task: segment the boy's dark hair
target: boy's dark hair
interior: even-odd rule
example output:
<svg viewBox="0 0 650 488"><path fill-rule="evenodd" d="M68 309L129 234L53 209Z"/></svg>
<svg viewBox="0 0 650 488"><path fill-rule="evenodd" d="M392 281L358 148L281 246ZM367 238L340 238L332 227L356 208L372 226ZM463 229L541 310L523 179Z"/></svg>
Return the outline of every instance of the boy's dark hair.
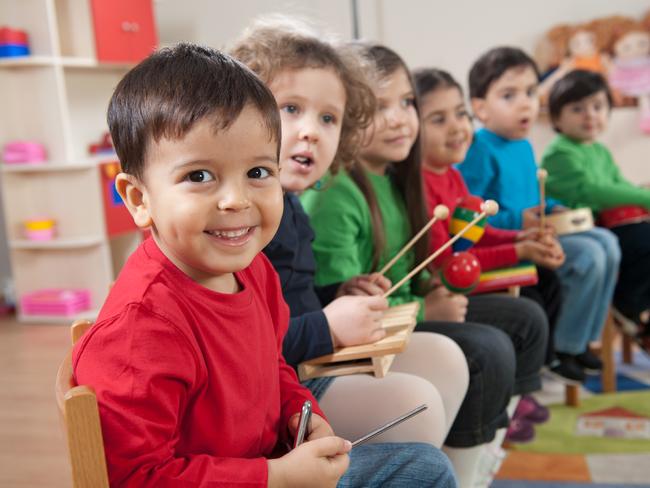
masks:
<svg viewBox="0 0 650 488"><path fill-rule="evenodd" d="M446 88L457 88L462 96L463 90L459 83L446 71L434 68L421 68L413 71L412 74L418 97L422 100L422 97L436 90Z"/></svg>
<svg viewBox="0 0 650 488"><path fill-rule="evenodd" d="M225 130L236 120L246 105L250 104L258 110L269 133L269 141L277 141L279 155L281 132L279 112L272 94L252 71L229 56L208 48L182 42L174 47L162 49L147 58L127 73L117 86L110 101L108 111L108 125L123 171L139 178L143 175L145 158L150 143L165 138L180 139L200 120L208 119L214 124L215 130Z"/></svg>
<svg viewBox="0 0 650 488"><path fill-rule="evenodd" d="M520 49L506 46L494 48L482 55L473 65L469 74L469 92L470 98L475 98L484 99L492 83L497 80L509 69L521 67L531 67L539 80L539 71L533 59Z"/></svg>
<svg viewBox="0 0 650 488"><path fill-rule="evenodd" d="M571 103L578 101L602 91L605 92L610 108L612 105L612 96L606 81L602 75L595 72L584 70L574 70L565 75L552 86L549 97L549 112L552 121L557 120L564 106Z"/></svg>

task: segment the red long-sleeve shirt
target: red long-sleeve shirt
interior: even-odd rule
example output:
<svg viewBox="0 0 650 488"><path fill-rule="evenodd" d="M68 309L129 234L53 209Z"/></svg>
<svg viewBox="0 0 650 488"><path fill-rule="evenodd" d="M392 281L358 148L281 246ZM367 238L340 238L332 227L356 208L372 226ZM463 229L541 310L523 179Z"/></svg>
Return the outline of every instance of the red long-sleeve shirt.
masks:
<svg viewBox="0 0 650 488"><path fill-rule="evenodd" d="M281 354L283 337L288 327L289 314L276 274L267 259L260 253L246 269L235 274L243 290L234 294L217 293L199 285L184 274L166 258L152 239L147 239L128 260L100 313L96 323L73 349L73 368L77 383L91 385L97 393L111 486L145 487L192 486L267 486L267 459L282 452L281 443L286 437L288 417L299 411L305 399L312 400L316 414L323 415L309 391L299 384L293 370L287 366Z"/></svg>
<svg viewBox="0 0 650 488"><path fill-rule="evenodd" d="M444 221L438 221L432 227L430 238L430 247L432 252L449 240L449 221L460 199L467 196L469 192L459 171L454 168L449 168L444 174L439 174L423 167L422 174L428 214L432 217L433 209L437 204L445 204L449 209L451 215ZM468 250L478 258L483 271L515 265L518 261L514 245L517 231L497 229L486 224L484 234L477 244ZM438 267L452 252L450 247L433 262Z"/></svg>

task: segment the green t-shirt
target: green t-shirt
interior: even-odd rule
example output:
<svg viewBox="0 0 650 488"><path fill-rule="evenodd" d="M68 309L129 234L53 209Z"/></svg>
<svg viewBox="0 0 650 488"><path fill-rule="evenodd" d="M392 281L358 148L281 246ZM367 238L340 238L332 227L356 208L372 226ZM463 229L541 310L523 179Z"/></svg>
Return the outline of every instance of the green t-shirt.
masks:
<svg viewBox="0 0 650 488"><path fill-rule="evenodd" d="M370 209L360 189L345 171L341 171L327 182L323 190L310 190L301 195L301 201L310 218L310 223L315 233L315 239L312 245L317 264L316 277L316 284L322 286L347 280L355 276L373 272L372 263L374 247ZM395 255L410 239L411 233L404 200L399 191L388 176L381 176L366 172L376 196L382 218L386 242L384 252L378 264L378 270ZM416 295L413 280L409 280L389 297L389 303L393 305L415 301L419 301L421 306L418 320L422 320L424 311L423 298ZM414 253L412 248L390 268L386 275L394 284L407 274L414 266ZM430 277L426 271L418 277L418 282L425 282Z"/></svg>
<svg viewBox="0 0 650 488"><path fill-rule="evenodd" d="M650 209L650 190L638 187L624 178L607 148L599 143L581 143L559 134L546 149L542 157L542 165L548 172L546 187L548 196L558 199L571 208L588 207L596 212L606 209L626 205L639 205Z"/></svg>

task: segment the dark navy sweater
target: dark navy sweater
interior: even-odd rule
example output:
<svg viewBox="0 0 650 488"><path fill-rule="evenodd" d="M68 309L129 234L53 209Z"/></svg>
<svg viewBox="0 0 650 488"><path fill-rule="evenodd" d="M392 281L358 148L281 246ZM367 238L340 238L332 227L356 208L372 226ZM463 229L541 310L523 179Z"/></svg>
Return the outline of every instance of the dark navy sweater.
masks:
<svg viewBox="0 0 650 488"><path fill-rule="evenodd" d="M288 364L295 368L300 362L334 352L327 320L322 310L323 306L333 299L339 284L322 288L315 287L314 282L316 263L311 246L315 235L309 224L309 218L304 211L298 197L288 192L284 196L284 210L279 228L275 236L263 251L269 259L279 275L284 298L289 305L291 316L289 328L283 343L283 353Z"/></svg>

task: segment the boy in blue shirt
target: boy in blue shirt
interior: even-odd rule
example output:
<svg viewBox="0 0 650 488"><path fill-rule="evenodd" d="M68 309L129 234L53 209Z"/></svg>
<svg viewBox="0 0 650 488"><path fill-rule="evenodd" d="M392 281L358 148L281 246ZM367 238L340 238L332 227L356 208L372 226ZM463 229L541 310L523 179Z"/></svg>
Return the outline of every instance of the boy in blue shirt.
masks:
<svg viewBox="0 0 650 488"><path fill-rule="evenodd" d="M540 196L536 175L537 167L532 146L526 138L540 110L537 92L539 74L534 61L521 50L509 47L500 47L488 51L476 61L470 71L469 84L471 102L474 113L484 127L476 132L474 140L465 160L459 167L471 193L499 201L501 211L489 221L495 226L510 229L533 229L539 225L539 208ZM620 250L615 236L608 230L597 228L586 232L560 236L559 240L566 257L565 262L557 271L562 284L564 304L557 320L554 333L555 351L561 364L554 369L566 378L582 382L585 378L585 371L600 370L603 363L588 350L589 342L597 340L603 327L615 286L620 258ZM560 203L547 198L546 209L554 213L564 211Z"/></svg>

